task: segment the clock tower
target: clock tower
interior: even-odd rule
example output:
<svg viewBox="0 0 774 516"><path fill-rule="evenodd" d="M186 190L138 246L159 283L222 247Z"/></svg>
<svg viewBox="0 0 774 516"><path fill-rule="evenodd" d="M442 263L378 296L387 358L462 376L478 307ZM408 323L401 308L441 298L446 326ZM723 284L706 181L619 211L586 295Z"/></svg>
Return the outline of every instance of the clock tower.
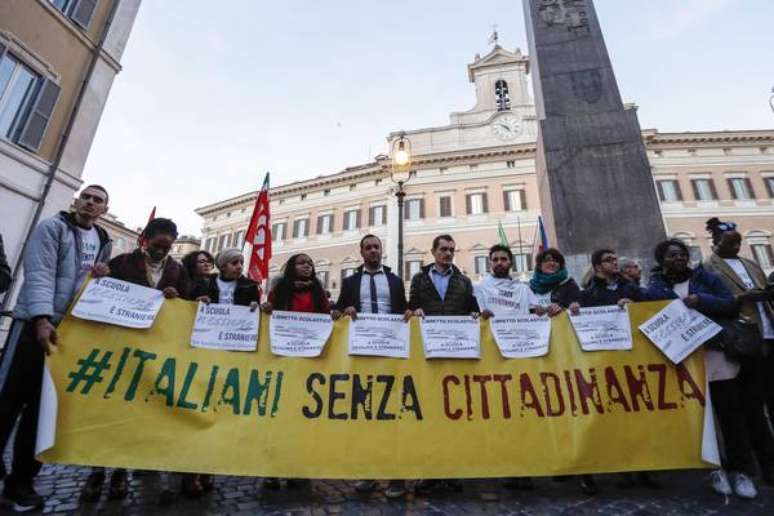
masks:
<svg viewBox="0 0 774 516"><path fill-rule="evenodd" d="M472 63L467 66L468 79L474 85L476 100L472 110L451 113L448 125L410 131L391 133L387 138L391 144L401 133L409 137L415 154L430 154L474 148L484 148L537 141L537 127L535 108L528 87L529 59L517 48L513 52L502 47L496 43L489 53L484 56L477 54Z"/></svg>

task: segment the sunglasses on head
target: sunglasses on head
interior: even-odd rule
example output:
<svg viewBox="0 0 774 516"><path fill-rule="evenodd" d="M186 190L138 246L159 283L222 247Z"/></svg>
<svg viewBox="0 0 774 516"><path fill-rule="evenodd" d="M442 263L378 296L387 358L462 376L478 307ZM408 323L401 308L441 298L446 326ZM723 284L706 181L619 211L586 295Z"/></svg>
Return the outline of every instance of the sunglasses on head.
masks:
<svg viewBox="0 0 774 516"><path fill-rule="evenodd" d="M726 231L732 231L736 229L737 228L737 224L733 222L722 222L716 226L718 230L725 232Z"/></svg>

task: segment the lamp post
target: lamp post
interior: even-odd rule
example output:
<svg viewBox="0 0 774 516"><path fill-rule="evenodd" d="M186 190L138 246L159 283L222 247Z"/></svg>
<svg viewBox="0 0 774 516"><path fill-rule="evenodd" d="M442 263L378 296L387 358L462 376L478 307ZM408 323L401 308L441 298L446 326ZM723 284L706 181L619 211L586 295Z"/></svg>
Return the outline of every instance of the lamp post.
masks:
<svg viewBox="0 0 774 516"><path fill-rule="evenodd" d="M409 140L405 136L405 132L401 132L396 140L393 141L391 148L391 157L392 161L391 174L391 179L397 186L396 194L398 209L398 259L397 261L398 275L402 280L404 275L403 266L404 238L403 234L404 206L404 200L405 194L404 185L410 179L411 165L411 145Z"/></svg>

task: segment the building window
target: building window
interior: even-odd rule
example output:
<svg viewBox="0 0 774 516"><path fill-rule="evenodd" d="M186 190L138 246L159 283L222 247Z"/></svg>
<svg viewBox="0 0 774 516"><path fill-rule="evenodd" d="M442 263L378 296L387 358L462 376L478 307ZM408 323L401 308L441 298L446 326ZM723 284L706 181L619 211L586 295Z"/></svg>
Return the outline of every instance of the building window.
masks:
<svg viewBox="0 0 774 516"><path fill-rule="evenodd" d="M475 273L481 275L486 274L484 273L490 272L490 262L488 256L475 256L474 259L474 263Z"/></svg>
<svg viewBox="0 0 774 516"><path fill-rule="evenodd" d="M33 151L38 150L59 95L60 87L52 82L44 79L6 50L6 46L0 43L0 136Z"/></svg>
<svg viewBox="0 0 774 516"><path fill-rule="evenodd" d="M469 166L469 170L472 171L476 171L478 168L478 164L472 164L470 165Z"/></svg>
<svg viewBox="0 0 774 516"><path fill-rule="evenodd" d="M767 270L774 267L774 256L771 245L767 244L751 244L752 253L756 261L760 267Z"/></svg>
<svg viewBox="0 0 774 516"><path fill-rule="evenodd" d="M441 174L445 174L443 173L447 172L448 168L446 167L440 167L439 171L440 171Z"/></svg>
<svg viewBox="0 0 774 516"><path fill-rule="evenodd" d="M224 234L219 237L218 246L217 250L218 252L227 247L228 247L230 234Z"/></svg>
<svg viewBox="0 0 774 516"><path fill-rule="evenodd" d="M330 234L333 230L333 214L327 214L317 217L317 226L316 230L317 234Z"/></svg>
<svg viewBox="0 0 774 516"><path fill-rule="evenodd" d="M767 190L767 193L770 198L774 198L774 177L764 177L763 180Z"/></svg>
<svg viewBox="0 0 774 516"><path fill-rule="evenodd" d="M244 242L245 231L244 230L240 230L240 231L235 232L232 239L232 246L235 247L241 248L243 246Z"/></svg>
<svg viewBox="0 0 774 516"><path fill-rule="evenodd" d="M515 168L515 160L510 160L506 161L506 167L510 169Z"/></svg>
<svg viewBox="0 0 774 516"><path fill-rule="evenodd" d="M286 223L282 222L283 223L277 223L273 224L271 229L272 235L272 241L281 241L285 239Z"/></svg>
<svg viewBox="0 0 774 516"><path fill-rule="evenodd" d="M98 0L49 0L60 12L69 17L80 26L85 29L88 28L97 4Z"/></svg>
<svg viewBox="0 0 774 516"><path fill-rule="evenodd" d="M682 201L682 195L679 184L676 180L659 180L657 182L659 197L661 201L668 202L675 202Z"/></svg>
<svg viewBox="0 0 774 516"><path fill-rule="evenodd" d="M350 184L349 186L349 190L352 191L356 189L357 185L358 184Z"/></svg>
<svg viewBox="0 0 774 516"><path fill-rule="evenodd" d="M405 271L404 280L407 281L420 272L422 265L422 261L418 260L409 260L404 264Z"/></svg>
<svg viewBox="0 0 774 516"><path fill-rule="evenodd" d="M326 189L323 191L323 195L325 196L328 196L330 193L330 189Z"/></svg>
<svg viewBox="0 0 774 516"><path fill-rule="evenodd" d="M309 220L305 218L303 219L298 219L294 221L293 234L293 239L306 238L308 235L308 224Z"/></svg>
<svg viewBox="0 0 774 516"><path fill-rule="evenodd" d="M703 262L703 254L700 246L692 245L688 245L689 253L689 259L692 265L697 265Z"/></svg>
<svg viewBox="0 0 774 516"><path fill-rule="evenodd" d="M439 217L452 217L452 197L448 195L444 195L439 198Z"/></svg>
<svg viewBox="0 0 774 516"><path fill-rule="evenodd" d="M505 212L522 211L527 209L526 194L525 190L511 190L503 192Z"/></svg>
<svg viewBox="0 0 774 516"><path fill-rule="evenodd" d="M499 79L495 84L495 96L497 108L498 111L505 111L510 109L510 100L508 86L505 80Z"/></svg>
<svg viewBox="0 0 774 516"><path fill-rule="evenodd" d="M531 255L527 254L519 253L514 253L513 270L517 272L528 272L531 268Z"/></svg>
<svg viewBox="0 0 774 516"><path fill-rule="evenodd" d="M355 274L356 270L355 268L342 268L341 271L341 279L342 285L344 279Z"/></svg>
<svg viewBox="0 0 774 516"><path fill-rule="evenodd" d="M40 77L27 67L11 56L7 54L0 62L0 135L11 140L22 124L24 111L34 93L34 88Z"/></svg>
<svg viewBox="0 0 774 516"><path fill-rule="evenodd" d="M206 250L210 252L213 252L214 250L216 240L215 236L207 239L205 247L205 251Z"/></svg>
<svg viewBox="0 0 774 516"><path fill-rule="evenodd" d="M369 226L381 226L386 224L386 207L383 205L369 207Z"/></svg>
<svg viewBox="0 0 774 516"><path fill-rule="evenodd" d="M414 221L419 220L424 218L424 199L410 199L405 202L404 211L404 219Z"/></svg>
<svg viewBox="0 0 774 516"><path fill-rule="evenodd" d="M360 210L349 210L344 213L344 231L354 231L358 229L360 225Z"/></svg>
<svg viewBox="0 0 774 516"><path fill-rule="evenodd" d="M717 199L717 194L715 189L714 182L710 179L692 179L691 181L696 201L711 201Z"/></svg>
<svg viewBox="0 0 774 516"><path fill-rule="evenodd" d="M488 206L487 197L486 193L475 193L466 195L466 208L467 214L472 215L476 215L483 214L488 212Z"/></svg>
<svg viewBox="0 0 774 516"><path fill-rule="evenodd" d="M324 289L328 288L329 271L317 271L317 276L322 285Z"/></svg>
<svg viewBox="0 0 774 516"><path fill-rule="evenodd" d="M727 182L732 195L733 199L738 200L749 200L753 199L752 187L749 179L745 177L740 177L738 178L727 178Z"/></svg>
<svg viewBox="0 0 774 516"><path fill-rule="evenodd" d="M306 200L307 196L307 194L301 194L300 196L300 200Z"/></svg>
<svg viewBox="0 0 774 516"><path fill-rule="evenodd" d="M381 179L377 179L374 181L374 185L377 186L379 186L381 184L382 180Z"/></svg>

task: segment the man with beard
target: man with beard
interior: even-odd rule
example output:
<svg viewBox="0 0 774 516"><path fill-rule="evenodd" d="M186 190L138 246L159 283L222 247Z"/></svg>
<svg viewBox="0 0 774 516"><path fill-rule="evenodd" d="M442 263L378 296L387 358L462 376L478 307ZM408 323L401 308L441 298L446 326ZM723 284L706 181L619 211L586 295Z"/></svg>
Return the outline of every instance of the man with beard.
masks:
<svg viewBox="0 0 774 516"><path fill-rule="evenodd" d="M346 314L354 321L359 313L374 314L402 314L407 322L413 312L407 309L405 290L402 280L391 272L390 268L382 264L382 242L376 235L368 234L360 240L360 253L363 259L363 264L357 268L356 272L342 281L340 294L331 316L335 320ZM402 498L406 493L405 480L394 479L389 481L384 493L388 499ZM368 493L374 490L378 484L376 480L369 479L356 481L355 490L360 493Z"/></svg>
<svg viewBox="0 0 774 516"><path fill-rule="evenodd" d="M0 363L0 450L4 450L17 418L21 415L15 436L12 472L5 479L3 499L20 512L41 508L46 500L34 490L33 481L41 467L34 456L44 357L57 342L57 327L89 273L96 277L109 273L106 264L111 252L111 242L105 230L95 224L96 220L107 211L108 193L101 185L90 185L83 189L74 203L72 212L61 212L42 221L32 233L27 243L23 258L24 279L13 315L13 321ZM4 465L0 461L0 478L5 476Z"/></svg>
<svg viewBox="0 0 774 516"><path fill-rule="evenodd" d="M382 264L382 242L377 236L369 234L363 237L360 242L360 253L363 259L363 263L354 274L342 280L340 295L332 313L333 319L338 319L342 314L350 316L354 320L359 312L365 313L402 314L408 319L412 312L407 310L407 306L404 286L400 278L391 272L390 268Z"/></svg>
<svg viewBox="0 0 774 516"><path fill-rule="evenodd" d="M527 284L511 278L510 273L513 262L512 251L504 245L498 244L490 248L489 255L491 274L487 274L482 280L474 285L474 294L484 319L499 315L525 315L531 312L540 315L544 314L544 308L540 306L537 299Z"/></svg>
<svg viewBox="0 0 774 516"><path fill-rule="evenodd" d="M526 315L532 312L542 316L547 310L540 305L538 299L527 284L511 278L510 273L513 262L513 253L507 246L496 244L489 249L489 257L491 274L487 274L482 280L474 285L474 294L479 305L481 317L485 319L508 315ZM514 477L506 480L504 484L507 489L524 489L531 490L534 486L531 477Z"/></svg>

